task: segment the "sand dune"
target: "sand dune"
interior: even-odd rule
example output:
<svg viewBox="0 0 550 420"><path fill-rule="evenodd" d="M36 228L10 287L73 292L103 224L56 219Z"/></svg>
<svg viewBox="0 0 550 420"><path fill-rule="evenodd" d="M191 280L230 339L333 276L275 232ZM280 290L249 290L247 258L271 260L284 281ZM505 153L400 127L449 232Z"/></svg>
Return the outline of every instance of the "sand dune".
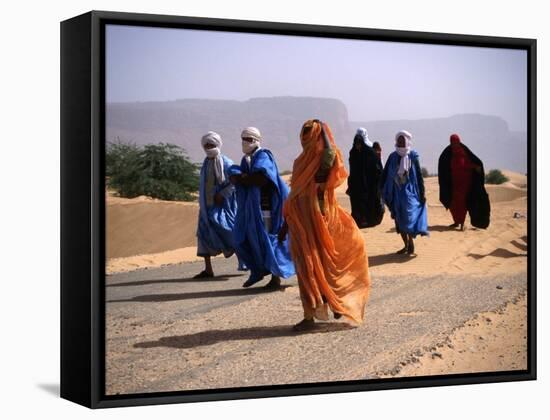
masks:
<svg viewBox="0 0 550 420"><path fill-rule="evenodd" d="M124 199L116 197L108 197L106 209L106 233L107 237L106 252L108 259L126 257L144 254L154 254L186 247L196 246L196 226L198 214L198 203L173 202L156 200L140 197L133 199Z"/></svg>
<svg viewBox="0 0 550 420"><path fill-rule="evenodd" d="M375 228L363 229L372 274L400 274L463 273L468 275L511 272L526 272L527 228L526 214L527 204L526 176L508 171L504 171L511 181L505 184L487 186L492 206L491 225L486 231L470 228L463 232L446 228L452 221L450 214L438 201L438 186L436 177L427 178L425 182L429 208L428 215L431 236L416 239L417 256L413 258L394 254L402 245L401 239L395 232L393 221L387 211L382 223ZM111 196L107 197L107 272L118 272L196 260L196 226L198 211L198 203L168 202L141 197L129 200ZM342 206L350 211L349 199L345 194L346 184L338 187L337 196Z"/></svg>
<svg viewBox="0 0 550 420"><path fill-rule="evenodd" d="M490 197L491 203L498 203L502 202L513 201L517 199L527 197L527 190L516 186L510 183L506 183L499 185L488 185L486 189Z"/></svg>
<svg viewBox="0 0 550 420"><path fill-rule="evenodd" d="M508 179L509 177L509 183L510 183L520 188L527 188L527 176L524 174L520 174L515 172L504 170L502 172Z"/></svg>

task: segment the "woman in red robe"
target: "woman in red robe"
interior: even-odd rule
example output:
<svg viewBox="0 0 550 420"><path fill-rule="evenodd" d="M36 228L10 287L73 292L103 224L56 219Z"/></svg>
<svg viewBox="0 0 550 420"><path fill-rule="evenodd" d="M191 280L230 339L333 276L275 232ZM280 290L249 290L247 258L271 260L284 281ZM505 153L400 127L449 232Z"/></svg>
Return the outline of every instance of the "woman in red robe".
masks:
<svg viewBox="0 0 550 420"><path fill-rule="evenodd" d="M485 229L489 226L490 218L490 206L489 199L484 186L484 171L482 162L469 148L462 144L458 134L452 134L450 138L450 145L445 148L439 159L438 170L440 193L440 200L446 209L450 210L454 222L448 227L453 228L459 227L463 232L467 213L470 213L472 226Z"/></svg>
<svg viewBox="0 0 550 420"><path fill-rule="evenodd" d="M450 227L455 228L460 226L460 230L464 230L464 224L467 212L467 198L471 188L473 165L471 160L466 153L460 142L460 138L457 134L453 134L450 139L452 152L451 163L452 191L452 198L450 208L454 223Z"/></svg>

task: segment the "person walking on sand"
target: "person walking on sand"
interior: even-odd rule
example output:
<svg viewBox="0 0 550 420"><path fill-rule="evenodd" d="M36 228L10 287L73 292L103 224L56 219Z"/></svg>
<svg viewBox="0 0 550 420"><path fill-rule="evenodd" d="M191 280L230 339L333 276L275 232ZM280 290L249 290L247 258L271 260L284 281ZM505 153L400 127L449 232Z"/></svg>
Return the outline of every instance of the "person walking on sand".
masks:
<svg viewBox="0 0 550 420"><path fill-rule="evenodd" d="M485 176L482 161L466 146L462 143L458 134L451 134L450 143L443 151L439 159L438 165L439 195L440 201L446 209L450 211L454 222L448 227L453 228L459 227L461 231L465 231L465 221L466 215L469 211L472 226L485 229L490 225L490 205L489 198L484 186Z"/></svg>
<svg viewBox="0 0 550 420"><path fill-rule="evenodd" d="M277 235L283 223L282 211L284 202L288 195L288 187L280 176L276 162L272 152L261 147L262 137L260 131L254 127L247 127L241 134L243 151L244 155L240 166L234 165L230 168L230 181L236 185L237 200L238 208L233 232L236 252L239 257L251 271L250 276L242 287L249 287L263 279L267 275L271 274L271 280L265 287L269 289L275 289L280 288L282 278L288 278L296 273L291 259L287 240L279 243Z"/></svg>
<svg viewBox="0 0 550 420"><path fill-rule="evenodd" d="M199 210L197 234L197 255L204 258L205 269L193 278L209 278L214 277L211 258L222 253L227 258L234 254L233 228L237 209L237 201L234 187L229 181L228 171L233 162L221 153L222 139L218 133L210 131L201 138L201 143L206 155L200 173L199 200ZM243 265L239 263L239 269L244 269Z"/></svg>
<svg viewBox="0 0 550 420"><path fill-rule="evenodd" d="M368 138L368 134L365 128L360 127L357 131L353 141L352 147L349 153L349 163L350 173L348 179L348 187L345 193L350 196L350 201L352 210L351 214L359 228L374 227L381 223L384 212L384 206L381 198L380 185L380 181L383 169L381 161Z"/></svg>
<svg viewBox="0 0 550 420"><path fill-rule="evenodd" d="M394 220L397 233L401 235L405 247L396 253L401 254L415 255L414 239L418 235L428 235L427 210L424 185L418 154L412 147L412 135L403 129L395 135L395 151L390 154L387 160L382 177L382 193L384 201L390 210L391 216Z"/></svg>
<svg viewBox="0 0 550 420"><path fill-rule="evenodd" d="M284 241L288 233L292 255L296 268L300 295L304 312L304 319L293 327L297 331L314 328L315 318L328 321L328 309L332 311L336 319L343 317L353 324L359 324L363 321L365 306L369 295L370 281L367 256L364 239L354 220L338 203L336 199L335 189L346 180L347 173L343 164L342 154L335 144L333 136L328 125L318 120L308 120L303 125L300 136L303 151L294 162L290 195L284 206L285 222L279 233L279 240Z"/></svg>

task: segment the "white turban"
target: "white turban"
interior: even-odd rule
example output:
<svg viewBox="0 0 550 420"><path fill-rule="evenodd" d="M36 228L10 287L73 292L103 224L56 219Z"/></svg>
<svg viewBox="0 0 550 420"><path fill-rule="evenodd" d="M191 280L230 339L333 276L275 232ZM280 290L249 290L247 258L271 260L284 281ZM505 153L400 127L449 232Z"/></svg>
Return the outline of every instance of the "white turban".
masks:
<svg viewBox="0 0 550 420"><path fill-rule="evenodd" d="M213 131L210 131L202 137L201 142L201 143L203 147L207 144L211 144L217 147L221 147L223 144L221 137L219 134Z"/></svg>
<svg viewBox="0 0 550 420"><path fill-rule="evenodd" d="M248 127L243 130L241 134L241 138L252 138L259 143L262 139L260 131L255 127Z"/></svg>
<svg viewBox="0 0 550 420"><path fill-rule="evenodd" d="M356 136L358 135L362 138L365 145L370 146L368 147L373 147L373 144L369 139L367 130L363 127L359 127L356 132Z"/></svg>
<svg viewBox="0 0 550 420"><path fill-rule="evenodd" d="M398 140L401 136L405 138L407 145L410 145L412 141L412 134L409 132L405 130L402 130L398 132L395 137L395 142L397 143Z"/></svg>
<svg viewBox="0 0 550 420"><path fill-rule="evenodd" d="M203 147L207 156L208 157L213 159L215 176L219 184L225 182L224 167L223 158L221 154L221 147L223 143L221 137L217 132L210 131L202 137L201 140L202 147ZM216 147L211 149L207 149L204 147L208 144L213 145Z"/></svg>
<svg viewBox="0 0 550 420"><path fill-rule="evenodd" d="M260 143L262 139L260 131L254 127L247 127L242 131L241 136L242 139L247 138L252 138L254 142L247 142L243 140L242 143L242 149L245 154L250 157L251 154L260 147Z"/></svg>
<svg viewBox="0 0 550 420"><path fill-rule="evenodd" d="M397 152L401 158L400 163L398 170L398 175L402 176L405 172L410 170L411 166L411 161L409 155L411 150L412 140L412 134L405 130L401 130L396 134L395 139L395 147ZM400 147L397 145L398 139L402 136L405 140L405 147Z"/></svg>

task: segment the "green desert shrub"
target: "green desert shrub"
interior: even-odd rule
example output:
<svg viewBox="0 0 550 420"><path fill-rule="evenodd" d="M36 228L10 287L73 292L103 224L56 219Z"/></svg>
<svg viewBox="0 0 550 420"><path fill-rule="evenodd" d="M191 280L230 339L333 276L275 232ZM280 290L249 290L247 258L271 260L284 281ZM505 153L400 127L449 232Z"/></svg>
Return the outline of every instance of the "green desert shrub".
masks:
<svg viewBox="0 0 550 420"><path fill-rule="evenodd" d="M510 180L498 169L492 169L486 175L485 183L490 184L501 184Z"/></svg>
<svg viewBox="0 0 550 420"><path fill-rule="evenodd" d="M429 177L430 175L428 169L426 167L422 167L421 169L422 177L425 178Z"/></svg>
<svg viewBox="0 0 550 420"><path fill-rule="evenodd" d="M194 193L198 192L199 184L198 165L191 162L183 149L176 145L164 143L152 144L144 146L138 146L132 143L123 143L119 141L115 143L108 143L106 151L105 165L108 187L114 189L121 197L132 198L143 195L164 200L178 200L189 201L194 199Z"/></svg>

